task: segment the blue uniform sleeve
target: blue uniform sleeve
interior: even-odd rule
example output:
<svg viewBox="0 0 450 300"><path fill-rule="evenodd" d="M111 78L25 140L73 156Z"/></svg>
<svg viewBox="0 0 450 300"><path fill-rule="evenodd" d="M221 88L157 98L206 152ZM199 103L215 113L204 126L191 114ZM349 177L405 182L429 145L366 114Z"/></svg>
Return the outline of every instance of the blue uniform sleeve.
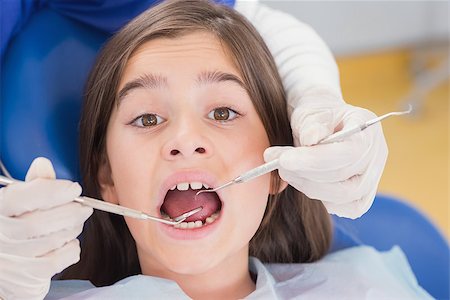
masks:
<svg viewBox="0 0 450 300"><path fill-rule="evenodd" d="M46 0L48 7L60 13L61 14L74 19L80 22L91 26L95 28L109 33L113 33L119 30L125 24L145 10L162 1L160 0L89 0L81 1L59 0ZM220 1L216 1L227 5L234 6L234 0L222 0Z"/></svg>
<svg viewBox="0 0 450 300"><path fill-rule="evenodd" d="M20 31L34 11L43 7L47 7L65 16L92 27L108 33L113 33L119 30L125 24L143 11L161 1L162 0L86 0L82 1L64 0L0 0L0 25L1 37L0 41L1 45L1 58L3 58L4 53L12 37ZM215 1L230 6L234 6L235 0L217 0Z"/></svg>

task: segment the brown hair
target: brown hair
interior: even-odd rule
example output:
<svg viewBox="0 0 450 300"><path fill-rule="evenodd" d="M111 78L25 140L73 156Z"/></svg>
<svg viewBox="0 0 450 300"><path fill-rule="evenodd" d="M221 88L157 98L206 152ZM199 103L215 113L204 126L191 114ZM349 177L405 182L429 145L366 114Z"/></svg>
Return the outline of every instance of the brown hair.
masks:
<svg viewBox="0 0 450 300"><path fill-rule="evenodd" d="M119 82L128 60L134 51L146 41L162 37L173 38L198 30L210 32L220 40L240 72L248 93L265 128L271 145L293 145L292 134L288 119L284 90L272 56L262 39L252 25L234 10L221 5L199 0L166 1L143 13L127 25L108 42L101 53L87 83L85 100L80 123L80 152L81 168L84 180L84 193L96 197L101 198L97 177L100 164L106 160L105 138L109 117L117 100ZM250 255L257 257L263 262L284 263L312 262L325 255L331 243L331 226L330 219L322 203L308 198L289 185L282 193L269 196L268 204L260 227L250 242ZM62 278L72 278L87 279L97 286L108 285L128 276L141 273L135 243L127 227L123 217L96 211L87 223L82 244L82 253L80 262L65 271ZM276 191L282 182L274 171L271 182Z"/></svg>

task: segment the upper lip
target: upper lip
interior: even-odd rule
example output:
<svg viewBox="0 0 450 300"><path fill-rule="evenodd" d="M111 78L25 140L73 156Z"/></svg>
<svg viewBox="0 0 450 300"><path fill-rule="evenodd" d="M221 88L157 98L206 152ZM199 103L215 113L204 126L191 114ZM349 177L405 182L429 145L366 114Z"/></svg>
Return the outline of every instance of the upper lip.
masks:
<svg viewBox="0 0 450 300"><path fill-rule="evenodd" d="M157 211L159 212L162 205L165 197L167 193L171 188L179 183L189 182L199 182L204 183L213 188L216 185L217 179L215 175L210 172L203 170L183 170L181 171L177 171L169 175L163 182L159 190L157 206Z"/></svg>

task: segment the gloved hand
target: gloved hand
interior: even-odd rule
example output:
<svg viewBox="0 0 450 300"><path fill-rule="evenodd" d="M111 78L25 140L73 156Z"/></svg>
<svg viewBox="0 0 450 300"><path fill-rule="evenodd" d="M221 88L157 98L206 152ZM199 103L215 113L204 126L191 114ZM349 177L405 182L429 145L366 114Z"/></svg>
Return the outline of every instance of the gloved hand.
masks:
<svg viewBox="0 0 450 300"><path fill-rule="evenodd" d="M0 299L43 299L48 292L52 276L78 261L80 252L79 242L76 238L81 232L85 221L93 212L92 208L71 201L82 193L80 184L65 180L55 180L55 174L51 162L44 158L37 158L33 162L28 171L25 182L19 182L0 189Z"/></svg>
<svg viewBox="0 0 450 300"><path fill-rule="evenodd" d="M267 162L280 156L281 163L280 176L290 184L311 198L322 200L329 212L344 217L357 218L367 211L372 204L387 156L387 148L380 124L378 124L339 143L309 147L334 132L370 119L375 116L366 110L345 104L340 90L339 73L334 57L324 42L311 27L303 23L286 13L272 9L256 1L236 0L236 9L250 20L264 39L273 56L285 89L295 144L299 148L285 147L273 147L266 150L265 158Z"/></svg>
<svg viewBox="0 0 450 300"><path fill-rule="evenodd" d="M353 219L359 217L369 209L374 199L379 181L386 162L388 151L382 129L380 124L375 124L361 132L353 134L342 141L329 144L316 145L320 140L334 132L347 129L376 117L372 112L337 101L327 101L326 96L319 93L314 97L305 97L301 105L296 108L291 117L291 125L296 147L269 147L264 154L264 158L267 162L279 157L281 166L279 173L281 178L310 198L322 200L329 213Z"/></svg>

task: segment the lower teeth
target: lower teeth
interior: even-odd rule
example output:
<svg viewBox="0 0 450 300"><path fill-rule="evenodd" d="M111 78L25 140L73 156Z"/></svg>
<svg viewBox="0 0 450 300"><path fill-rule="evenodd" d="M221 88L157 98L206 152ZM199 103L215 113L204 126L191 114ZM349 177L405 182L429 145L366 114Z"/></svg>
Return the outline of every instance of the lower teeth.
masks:
<svg viewBox="0 0 450 300"><path fill-rule="evenodd" d="M200 228L200 227L208 225L214 222L219 216L219 212L216 212L209 217L208 216L203 224L203 222L199 220L194 222L182 222L173 226L176 228L181 229L187 229ZM164 219L170 220L173 221L168 215L163 213L162 215Z"/></svg>

